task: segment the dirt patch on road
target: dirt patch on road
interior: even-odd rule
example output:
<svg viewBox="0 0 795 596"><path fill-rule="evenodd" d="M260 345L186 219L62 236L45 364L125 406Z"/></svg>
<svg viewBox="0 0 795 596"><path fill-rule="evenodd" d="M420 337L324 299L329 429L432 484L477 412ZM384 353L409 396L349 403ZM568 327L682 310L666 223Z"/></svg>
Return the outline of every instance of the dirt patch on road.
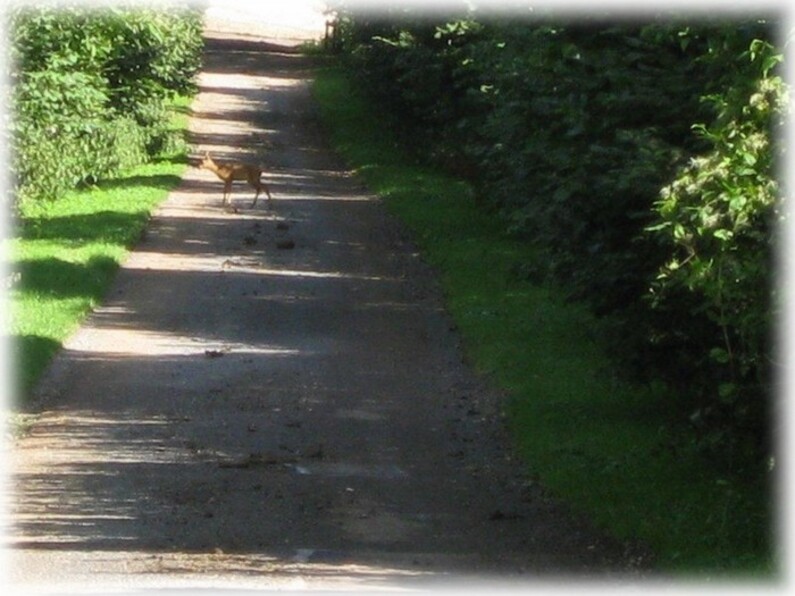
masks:
<svg viewBox="0 0 795 596"><path fill-rule="evenodd" d="M197 156L209 149L218 158L261 162L274 197L272 211L264 200L251 210L252 189L236 185L230 211L221 207L222 186L212 173L192 168L153 219L147 235L123 267L106 301L68 342L37 390L42 416L13 451L13 573L15 582L86 586L377 587L462 579L519 581L555 577L624 577L637 571L638 553L598 532L525 479L523 467L512 458L500 412L501 398L467 368L434 276L402 228L324 144L309 93L312 62L288 48L243 36L211 35L190 128Z"/></svg>

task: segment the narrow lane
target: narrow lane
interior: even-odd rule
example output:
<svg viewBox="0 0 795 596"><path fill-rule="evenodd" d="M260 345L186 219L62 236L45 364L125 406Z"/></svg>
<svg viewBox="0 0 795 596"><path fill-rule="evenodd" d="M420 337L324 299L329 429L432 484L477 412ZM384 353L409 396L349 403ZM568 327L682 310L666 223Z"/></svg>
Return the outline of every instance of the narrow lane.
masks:
<svg viewBox="0 0 795 596"><path fill-rule="evenodd" d="M438 284L403 230L326 146L308 93L312 62L285 46L227 32L209 32L205 67L190 126L196 159L207 149L220 159L262 162L275 199L272 211L264 200L250 210L251 188L236 184L232 211L221 208L221 183L209 172L192 168L153 219L147 235L123 267L107 299L70 340L39 388L41 419L12 452L12 580L26 586L245 587L381 587L468 578L522 581L559 575L622 575L630 564L620 545L604 538L522 478L519 465L510 458L499 412L500 396L487 388L463 363L455 329L445 313Z"/></svg>

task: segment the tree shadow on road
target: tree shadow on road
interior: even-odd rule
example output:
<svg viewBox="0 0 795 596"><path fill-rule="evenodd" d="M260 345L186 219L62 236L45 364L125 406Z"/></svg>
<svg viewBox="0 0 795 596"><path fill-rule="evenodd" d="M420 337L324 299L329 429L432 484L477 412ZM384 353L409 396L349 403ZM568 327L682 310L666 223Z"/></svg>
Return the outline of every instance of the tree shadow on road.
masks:
<svg viewBox="0 0 795 596"><path fill-rule="evenodd" d="M209 42L206 72L225 84L212 84L213 106L197 104L193 162L210 146L224 159L250 157L265 164L275 207L248 208L252 190L237 186L229 208L220 206L221 183L208 172L188 176L156 217L104 301L81 332L63 350L35 392L44 413L31 432L25 450L45 449L38 459L14 472L15 522L9 542L23 552L91 555L121 573L196 573L351 582L366 587L464 575L509 573L516 580L526 568L547 576L562 571L583 574L622 566L616 545L602 550L599 536L536 491L531 499L500 472L504 456L483 446L501 433L499 415L465 369L435 279L401 229L325 147L302 81L312 64L306 59L263 42ZM113 239L114 230L130 223L122 216L66 220L49 235ZM39 291L69 291L47 273L50 263L29 264L32 281ZM252 73L297 84L275 84L265 99L235 76ZM78 267L73 276L91 274Z"/></svg>

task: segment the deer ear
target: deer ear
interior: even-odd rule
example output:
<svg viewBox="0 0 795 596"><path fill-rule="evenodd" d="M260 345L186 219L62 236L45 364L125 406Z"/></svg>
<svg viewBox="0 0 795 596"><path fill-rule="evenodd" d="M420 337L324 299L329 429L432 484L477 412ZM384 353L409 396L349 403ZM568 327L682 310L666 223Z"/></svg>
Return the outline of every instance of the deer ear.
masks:
<svg viewBox="0 0 795 596"><path fill-rule="evenodd" d="M209 151L205 151L205 158L209 159L210 157Z"/></svg>

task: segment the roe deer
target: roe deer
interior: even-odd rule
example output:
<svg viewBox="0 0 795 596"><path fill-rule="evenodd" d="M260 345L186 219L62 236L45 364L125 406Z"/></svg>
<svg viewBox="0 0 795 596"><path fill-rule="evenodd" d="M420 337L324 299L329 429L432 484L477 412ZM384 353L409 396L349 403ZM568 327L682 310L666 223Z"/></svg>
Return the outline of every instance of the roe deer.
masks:
<svg viewBox="0 0 795 596"><path fill-rule="evenodd" d="M272 200L271 194L267 185L260 180L263 171L260 167L248 164L240 163L225 163L215 162L207 151L199 167L214 172L224 183L223 205L227 205L227 200L234 180L244 180L256 190L254 200L251 206L253 208L256 204L260 193L263 189L268 197L268 207L271 208Z"/></svg>

